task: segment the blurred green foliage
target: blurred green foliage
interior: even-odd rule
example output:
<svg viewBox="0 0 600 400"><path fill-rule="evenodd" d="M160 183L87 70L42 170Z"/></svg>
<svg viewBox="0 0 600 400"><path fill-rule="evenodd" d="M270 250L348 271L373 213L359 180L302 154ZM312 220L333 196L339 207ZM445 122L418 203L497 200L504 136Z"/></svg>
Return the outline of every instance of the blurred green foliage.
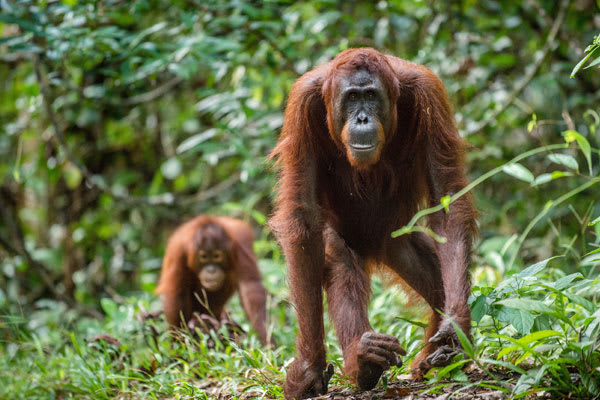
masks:
<svg viewBox="0 0 600 400"><path fill-rule="evenodd" d="M568 73L583 55L582 45L590 42L599 25L594 1L460 2L390 1L373 2L135 1L113 1L3 1L0 17L0 177L5 224L0 225L1 249L0 302L11 300L26 304L52 294L39 277L43 267L59 292L85 303L95 303L108 286L117 290L153 290L166 236L176 224L199 212L233 214L253 221L263 236L274 179L265 157L277 138L287 91L296 77L348 47L369 46L430 66L444 80L455 107L458 126L470 145L470 175L474 178L529 148L560 141L560 132L571 127L597 146L599 75L584 69L572 80ZM484 244L500 235L505 239L519 231L545 202L561 193L572 181L559 180L531 189L507 176L496 176L476 189ZM541 224L522 250L525 261L547 256L580 231L574 214L598 210L590 194L579 196L554 224ZM528 165L534 175L553 170L551 160L538 159ZM570 245L575 257L587 248L582 236ZM274 245L259 256L282 259ZM34 269L23 250L40 263ZM530 78L518 93L513 93L530 74Z"/></svg>

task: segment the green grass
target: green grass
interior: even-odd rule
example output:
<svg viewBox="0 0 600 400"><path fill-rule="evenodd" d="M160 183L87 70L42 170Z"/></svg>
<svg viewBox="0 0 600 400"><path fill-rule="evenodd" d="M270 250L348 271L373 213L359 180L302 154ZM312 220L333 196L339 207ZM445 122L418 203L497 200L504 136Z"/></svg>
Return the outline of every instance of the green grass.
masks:
<svg viewBox="0 0 600 400"><path fill-rule="evenodd" d="M102 321L82 317L58 303L47 301L37 303L37 311L27 315L4 315L1 324L0 399L87 398L103 399L122 398L281 398L285 368L293 357L294 337L297 328L292 308L286 300L288 292L282 279L283 265L264 260L261 264L266 284L272 295L269 309L270 327L279 347L272 350L261 350L257 337L252 333L238 343L220 341L217 334L197 340L186 334L177 339L172 338L162 317L143 321L136 317L160 308L160 300L148 293L135 293L126 298L102 299L102 308L107 317ZM579 272L566 275L546 260L508 277L498 283L491 282L485 267L475 268L472 300L473 318L473 343L463 342L467 355L458 355L451 366L429 372L429 392L440 390L451 382L499 389L516 398L540 391L557 397L590 398L599 396L600 366L600 313L598 305L600 282ZM398 289L386 287L380 279L374 279L370 318L375 329L398 337L408 352L405 366L420 349L426 313L423 307L413 307L406 311L405 298ZM328 360L336 366L336 373L329 387L352 386L339 374L342 358L332 327L326 323ZM470 383L463 369L469 357L484 370L484 378ZM233 318L248 331L249 327L236 297L229 306ZM390 370L379 385L392 384L399 375L408 373L407 366ZM102 339L94 340L95 335L107 335L118 340L120 345ZM215 342L215 348L208 348L208 338Z"/></svg>

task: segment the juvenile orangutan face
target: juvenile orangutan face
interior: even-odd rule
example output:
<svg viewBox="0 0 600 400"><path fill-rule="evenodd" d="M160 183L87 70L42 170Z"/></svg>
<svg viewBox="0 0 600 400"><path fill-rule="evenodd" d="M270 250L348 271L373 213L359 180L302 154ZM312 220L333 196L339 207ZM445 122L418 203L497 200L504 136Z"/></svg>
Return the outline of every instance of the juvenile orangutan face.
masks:
<svg viewBox="0 0 600 400"><path fill-rule="evenodd" d="M196 235L197 250L196 253L196 272L202 286L206 291L211 292L220 290L223 286L227 278L228 266L230 259L230 255L231 241L223 229L217 225L205 225L199 229Z"/></svg>
<svg viewBox="0 0 600 400"><path fill-rule="evenodd" d="M207 291L214 291L218 290L223 286L226 276L226 271L225 267L226 263L226 258L224 252L219 249L200 249L198 252L199 278L202 285Z"/></svg>

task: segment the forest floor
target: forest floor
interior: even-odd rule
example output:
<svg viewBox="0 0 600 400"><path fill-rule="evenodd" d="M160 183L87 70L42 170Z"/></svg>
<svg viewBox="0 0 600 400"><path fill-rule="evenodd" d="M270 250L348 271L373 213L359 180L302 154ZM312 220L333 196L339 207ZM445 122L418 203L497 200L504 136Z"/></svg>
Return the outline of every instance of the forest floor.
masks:
<svg viewBox="0 0 600 400"><path fill-rule="evenodd" d="M354 400L389 400L393 399L408 400L422 399L427 400L448 400L452 399L471 400L499 400L509 398L506 393L493 387L483 387L474 383L480 383L486 379L487 375L476 368L466 374L468 381L464 383L450 382L446 384L433 384L413 381L409 374L398 376L394 382L388 383L385 389L380 383L377 388L367 391L361 391L356 388L345 385L330 385L328 393L317 397L313 397L312 400L341 400L345 399ZM231 394L223 393L218 382L200 384L197 388L202 390L211 398L222 400L233 400ZM241 399L255 399L264 397L264 393L259 390L248 390L241 396L234 398Z"/></svg>

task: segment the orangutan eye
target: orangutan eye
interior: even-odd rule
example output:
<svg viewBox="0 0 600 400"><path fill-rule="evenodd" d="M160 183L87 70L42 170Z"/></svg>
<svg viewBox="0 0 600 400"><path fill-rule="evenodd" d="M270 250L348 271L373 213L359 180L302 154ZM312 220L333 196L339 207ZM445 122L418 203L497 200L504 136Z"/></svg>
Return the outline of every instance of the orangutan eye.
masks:
<svg viewBox="0 0 600 400"><path fill-rule="evenodd" d="M205 263L208 262L209 259L207 254L206 251L202 250L201 249L198 253L198 258L201 263Z"/></svg>
<svg viewBox="0 0 600 400"><path fill-rule="evenodd" d="M352 101L355 101L357 98L357 94L355 92L351 92L349 95L349 99Z"/></svg>
<svg viewBox="0 0 600 400"><path fill-rule="evenodd" d="M212 261L216 263L219 263L223 261L224 257L224 255L222 251L220 250L214 250L213 253Z"/></svg>

